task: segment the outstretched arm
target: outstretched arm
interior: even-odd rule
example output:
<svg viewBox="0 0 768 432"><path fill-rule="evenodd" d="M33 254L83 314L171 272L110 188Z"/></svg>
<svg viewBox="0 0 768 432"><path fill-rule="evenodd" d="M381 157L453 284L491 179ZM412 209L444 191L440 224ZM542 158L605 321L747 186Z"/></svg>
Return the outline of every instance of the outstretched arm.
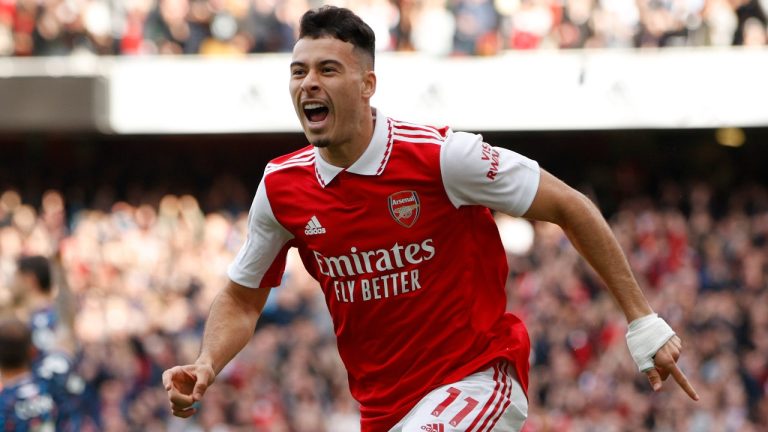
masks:
<svg viewBox="0 0 768 432"><path fill-rule="evenodd" d="M56 336L55 348L65 353L71 357L74 357L78 345L75 334L75 318L77 306L77 301L70 288L62 261L61 252L59 249L50 259L51 273L54 285L57 289L53 304L58 316L59 321L55 332Z"/></svg>
<svg viewBox="0 0 768 432"><path fill-rule="evenodd" d="M189 417L197 411L192 405L202 398L208 386L212 384L216 376L223 368L248 342L253 334L259 317L271 289L267 288L252 289L230 281L214 300L206 324L200 354L194 364L174 367L163 372L163 383L168 394L173 414L179 417Z"/></svg>
<svg viewBox="0 0 768 432"><path fill-rule="evenodd" d="M634 277L626 258L610 228L598 209L588 198L542 169L538 191L530 207L523 216L530 219L552 222L560 226L579 253L584 257L600 276L624 313L632 329L655 318L652 310ZM662 380L671 374L692 399L698 400L698 396L682 372L677 367L676 362L680 354L681 342L676 335L664 343L653 356L653 365L644 371L648 376L650 382L656 392L660 389ZM632 351L633 357L638 353Z"/></svg>

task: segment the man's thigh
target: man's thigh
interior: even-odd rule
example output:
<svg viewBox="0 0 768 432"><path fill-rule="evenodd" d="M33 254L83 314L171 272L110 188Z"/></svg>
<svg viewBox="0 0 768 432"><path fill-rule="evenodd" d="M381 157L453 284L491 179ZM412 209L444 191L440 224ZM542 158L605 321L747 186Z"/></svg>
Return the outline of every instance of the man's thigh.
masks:
<svg viewBox="0 0 768 432"><path fill-rule="evenodd" d="M487 369L471 375L457 382L440 387L427 394L390 432L484 432L488 431L511 432L519 432L527 416L528 405L526 397L520 385L516 379L514 371L509 363L502 361Z"/></svg>

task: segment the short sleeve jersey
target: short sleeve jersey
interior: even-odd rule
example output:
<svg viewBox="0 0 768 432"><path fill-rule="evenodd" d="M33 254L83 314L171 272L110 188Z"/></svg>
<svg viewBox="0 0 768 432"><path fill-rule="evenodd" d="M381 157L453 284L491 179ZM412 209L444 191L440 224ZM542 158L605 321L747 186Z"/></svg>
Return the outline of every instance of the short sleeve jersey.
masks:
<svg viewBox="0 0 768 432"><path fill-rule="evenodd" d="M307 270L320 282L334 325L339 351L348 373L351 393L360 402L362 431L388 430L432 389L460 379L502 358L513 363L523 387L527 388L530 344L525 326L517 317L505 312L507 261L490 209L520 216L528 209L536 193L540 174L537 163L512 151L490 146L477 135L394 120L378 113L371 142L359 159L346 170L329 164L311 146L276 159L267 166L250 211L248 238L227 272L232 281L251 288L279 286L288 248L297 247Z"/></svg>
<svg viewBox="0 0 768 432"><path fill-rule="evenodd" d="M72 363L68 357L59 353L50 353L43 357L29 375L3 388L0 392L0 432L32 432L55 431L72 432L80 430L80 403L84 385L83 380L72 371Z"/></svg>

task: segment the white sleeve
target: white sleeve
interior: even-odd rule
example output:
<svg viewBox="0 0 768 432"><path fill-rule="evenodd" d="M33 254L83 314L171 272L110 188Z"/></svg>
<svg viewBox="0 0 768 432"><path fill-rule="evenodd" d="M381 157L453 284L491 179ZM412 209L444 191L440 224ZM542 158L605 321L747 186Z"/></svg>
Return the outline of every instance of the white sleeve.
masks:
<svg viewBox="0 0 768 432"><path fill-rule="evenodd" d="M287 242L294 237L276 220L266 193L266 187L262 178L249 212L247 238L233 262L229 265L227 273L231 280L246 287L257 288L261 287L266 274L270 271L276 262L280 265L280 254ZM283 268L275 269L282 274Z"/></svg>
<svg viewBox="0 0 768 432"><path fill-rule="evenodd" d="M440 161L443 183L448 197L457 208L464 205L480 205L515 216L520 216L528 210L536 194L539 185L540 171L538 163L510 150L491 146L483 141L480 135L461 132L456 132L449 135L441 149Z"/></svg>

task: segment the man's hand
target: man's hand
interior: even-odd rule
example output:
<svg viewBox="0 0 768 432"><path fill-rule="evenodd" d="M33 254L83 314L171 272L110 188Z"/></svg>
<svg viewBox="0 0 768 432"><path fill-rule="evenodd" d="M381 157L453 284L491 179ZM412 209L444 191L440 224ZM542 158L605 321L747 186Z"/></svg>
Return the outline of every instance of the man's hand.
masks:
<svg viewBox="0 0 768 432"><path fill-rule="evenodd" d="M676 363L680 355L682 343L679 337L675 335L664 345L659 349L654 357L654 362L655 368L646 371L650 383L654 391L661 391L662 383L671 374L677 383L693 400L698 401L699 397L697 393L684 374L678 367Z"/></svg>
<svg viewBox="0 0 768 432"><path fill-rule="evenodd" d="M215 377L215 373L211 365L197 364L176 366L165 371L162 376L163 384L168 394L170 405L173 415L183 418L187 418L196 413L197 409L192 405L196 402L200 401L208 387L214 382Z"/></svg>

